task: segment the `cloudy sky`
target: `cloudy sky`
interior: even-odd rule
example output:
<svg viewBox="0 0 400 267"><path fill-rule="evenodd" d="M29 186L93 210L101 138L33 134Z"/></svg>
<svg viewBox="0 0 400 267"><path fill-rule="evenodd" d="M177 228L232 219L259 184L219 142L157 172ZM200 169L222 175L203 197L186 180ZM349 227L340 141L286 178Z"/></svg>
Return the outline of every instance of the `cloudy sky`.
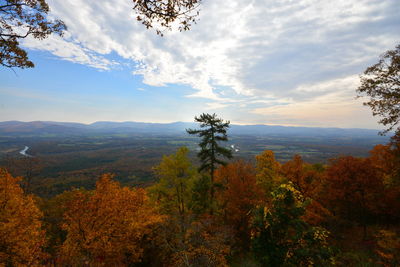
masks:
<svg viewBox="0 0 400 267"><path fill-rule="evenodd" d="M0 120L49 120L83 122L88 123L102 120L159 122L192 121L194 116L203 112L214 113L237 124L269 124L328 127L379 128L367 107L362 107L362 100L355 98L360 74L370 65L378 61L379 55L400 43L400 5L398 0L229 0L203 0L198 23L188 32L167 31L162 38L137 22L131 0L48 0L51 10L51 16L63 20L69 28L64 37L53 36L43 41L28 39L22 42L37 67L26 70L0 68Z"/></svg>

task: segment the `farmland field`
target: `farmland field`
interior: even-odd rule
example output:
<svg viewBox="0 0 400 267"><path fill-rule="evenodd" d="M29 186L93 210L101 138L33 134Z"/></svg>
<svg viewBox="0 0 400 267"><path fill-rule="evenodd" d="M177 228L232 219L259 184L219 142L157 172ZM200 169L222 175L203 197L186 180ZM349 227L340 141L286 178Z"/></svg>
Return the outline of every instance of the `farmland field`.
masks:
<svg viewBox="0 0 400 267"><path fill-rule="evenodd" d="M24 176L30 175L32 179L32 188L34 192L42 196L51 196L73 187L93 188L96 180L100 174L109 172L116 175L116 179L126 185L146 186L154 182L156 178L152 168L159 163L163 155L172 154L178 147L185 146L189 148L192 160L196 162L197 143L198 139L183 134L167 135L141 134L97 134L99 135L66 136L4 136L0 137L0 165L4 166L14 174ZM254 156L265 150L273 150L279 162L285 162L296 154L300 154L309 163L326 163L328 159L340 155L366 156L368 152L374 145L387 141L382 137L323 137L272 135L232 135L226 145L233 150L235 159L242 159L254 161ZM24 157L18 153L26 146L30 147L27 153L34 157Z"/></svg>

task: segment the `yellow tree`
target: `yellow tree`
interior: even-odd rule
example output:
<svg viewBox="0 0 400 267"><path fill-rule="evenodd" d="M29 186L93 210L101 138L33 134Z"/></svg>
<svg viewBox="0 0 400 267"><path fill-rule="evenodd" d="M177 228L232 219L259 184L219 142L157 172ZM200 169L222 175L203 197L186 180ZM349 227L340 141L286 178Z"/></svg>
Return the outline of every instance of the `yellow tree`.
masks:
<svg viewBox="0 0 400 267"><path fill-rule="evenodd" d="M152 193L161 207L163 212L175 218L178 218L180 229L182 233L185 231L189 209L189 203L191 199L193 183L197 176L197 171L192 165L187 155L189 150L185 147L180 147L176 153L168 156L164 156L160 164L155 167L155 172L160 179L159 182L148 190Z"/></svg>
<svg viewBox="0 0 400 267"><path fill-rule="evenodd" d="M283 178L281 177L279 172L281 167L280 163L276 161L273 151L269 150L266 150L260 154L256 156L256 169L257 173L256 176L257 182L265 191L268 195L278 186L283 182Z"/></svg>
<svg viewBox="0 0 400 267"><path fill-rule="evenodd" d="M4 169L0 169L0 266L32 266L39 265L41 260L45 256L42 250L45 243L45 233L41 229L41 220L42 214L36 205L31 195L25 195L19 184L20 178L14 178Z"/></svg>
<svg viewBox="0 0 400 267"><path fill-rule="evenodd" d="M203 215L195 214L199 217L194 222L193 202L194 184L198 179L198 173L191 163L187 155L189 150L183 146L174 154L168 156L164 156L159 165L155 167L155 171L159 178L159 182L149 189L155 201L161 208L161 212L169 217L159 230L158 236L161 240L158 247L163 247L164 251L157 257L163 257L163 264L170 266L219 266L226 265L225 257L229 252L229 240L230 235L225 227L218 224L214 218ZM208 195L208 190L204 193ZM147 265L152 265L150 261Z"/></svg>
<svg viewBox="0 0 400 267"><path fill-rule="evenodd" d="M134 262L140 261L143 251L141 243L146 235L151 233L152 227L162 221L162 217L157 212L153 206L149 201L145 191L142 189L133 190L127 187L121 188L118 182L112 181L112 175L104 174L96 184L96 189L88 194L77 190L73 199L69 204L68 208L64 215L63 229L67 231L67 237L61 249L62 256L65 263L76 265L90 264L91 265L102 265L124 266Z"/></svg>

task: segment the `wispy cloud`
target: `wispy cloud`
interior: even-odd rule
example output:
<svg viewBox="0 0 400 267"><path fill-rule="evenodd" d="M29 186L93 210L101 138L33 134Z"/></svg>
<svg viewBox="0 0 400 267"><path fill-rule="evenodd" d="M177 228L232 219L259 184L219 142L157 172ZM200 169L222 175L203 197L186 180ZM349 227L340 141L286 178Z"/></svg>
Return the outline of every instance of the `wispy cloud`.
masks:
<svg viewBox="0 0 400 267"><path fill-rule="evenodd" d="M208 110L212 110L221 109L229 106L229 104L227 104L216 102L212 102L210 103L206 103L206 105L205 109Z"/></svg>
<svg viewBox="0 0 400 267"><path fill-rule="evenodd" d="M88 66L102 70L108 70L114 66L119 65L119 63L115 61L109 60L100 54L83 46L76 41L71 38L63 37L52 35L48 39L40 40L32 38L28 38L23 41L23 45L28 48L36 50L46 50L50 52L61 59Z"/></svg>

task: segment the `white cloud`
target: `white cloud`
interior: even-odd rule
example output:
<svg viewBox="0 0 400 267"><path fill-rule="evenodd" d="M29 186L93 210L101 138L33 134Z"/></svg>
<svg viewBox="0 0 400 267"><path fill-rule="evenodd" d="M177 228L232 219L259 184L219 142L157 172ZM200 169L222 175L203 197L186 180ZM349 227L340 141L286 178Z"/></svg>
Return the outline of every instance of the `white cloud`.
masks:
<svg viewBox="0 0 400 267"><path fill-rule="evenodd" d="M154 31L145 29L135 18L132 1L120 0L87 1L83 0L49 0L53 16L64 20L68 27L67 39L53 37L43 42L29 40L25 43L26 47L49 51L60 58L104 70L113 68L117 63L107 58L113 52L138 64L131 72L135 75L143 75L143 83L154 86L165 86L171 84L186 84L197 90L190 96L212 99L213 103L207 104L208 108L225 108L236 102L242 107L255 104L278 105L277 107L258 108L256 114L273 110L277 117L289 115L289 108L298 110L307 114L313 113L306 106L333 99L339 101L344 85L350 84L354 95L355 77L369 65L376 61L379 54L394 47L399 40L400 8L397 0L345 0L329 1L313 0L285 1L263 0L242 1L204 0L199 21L189 32L166 32L164 37L157 36ZM221 86L232 90L234 97L219 92ZM327 104L325 109L335 109L335 104ZM279 106L280 103L289 101L291 105ZM346 90L346 98L350 95Z"/></svg>
<svg viewBox="0 0 400 267"><path fill-rule="evenodd" d="M48 38L44 40L40 40L32 38L24 39L24 46L33 49L42 50L46 50L59 57L65 60L85 65L96 68L102 70L108 70L114 65L118 65L118 63L114 61L109 60L103 57L98 55L90 49L83 47L78 43L71 40L65 41L69 39L63 39L59 36L52 35Z"/></svg>
<svg viewBox="0 0 400 267"><path fill-rule="evenodd" d="M256 108L250 112L260 115L266 120L272 123L279 123L289 125L301 125L314 126L331 127L332 125L342 127L361 128L367 125L371 125L371 121L376 121L372 117L368 108L362 108L362 99L355 99L354 90L358 86L359 82L356 76L350 76L340 79L331 80L307 86L299 86L295 91L304 91L312 93L316 91L323 90L326 94L302 101L295 101L282 105L276 105L264 108Z"/></svg>

